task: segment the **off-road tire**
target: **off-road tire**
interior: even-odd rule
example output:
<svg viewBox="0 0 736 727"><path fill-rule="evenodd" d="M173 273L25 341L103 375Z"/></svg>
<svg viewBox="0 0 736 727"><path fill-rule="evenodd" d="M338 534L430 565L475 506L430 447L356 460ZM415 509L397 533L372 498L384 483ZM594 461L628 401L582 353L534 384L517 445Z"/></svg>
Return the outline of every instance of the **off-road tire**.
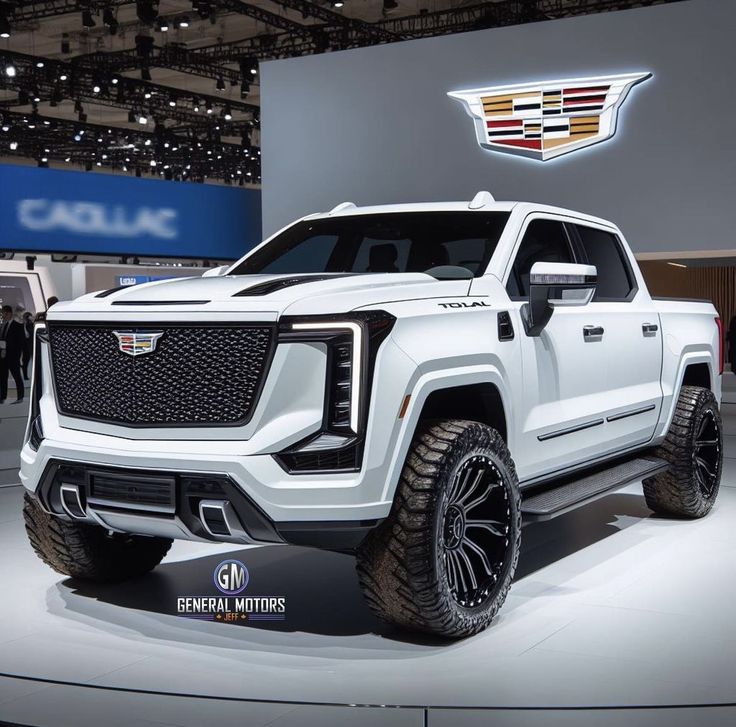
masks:
<svg viewBox="0 0 736 727"><path fill-rule="evenodd" d="M82 522L67 521L50 515L43 510L34 498L26 493L23 511L26 530L33 549L40 559L60 574L79 579L100 582L119 582L147 573L159 564L171 547L172 540L164 538L117 534L110 534L102 527Z"/></svg>
<svg viewBox="0 0 736 727"><path fill-rule="evenodd" d="M488 626L504 602L509 590L519 556L521 529L520 493L514 464L506 444L496 430L477 422L461 420L434 420L420 423L407 457L389 516L364 541L357 554L357 570L362 591L372 611L383 620L401 627L451 638L465 637L477 633ZM444 525L455 476L473 458L492 463L506 499L507 534L505 546L502 539L499 546L505 553L498 564L497 578L484 601L474 606L461 605L453 595L444 554Z"/></svg>
<svg viewBox="0 0 736 727"><path fill-rule="evenodd" d="M709 389L695 386L682 386L671 425L665 440L655 454L670 463L670 468L665 472L643 481L643 488L647 504L655 513L693 518L703 517L711 510L718 494L722 469L722 456L723 450L721 418L715 397ZM714 455L714 481L711 487L704 489L699 478L696 456L702 450L698 448L697 441L704 418L714 423L716 434L709 441L717 440L717 445L713 445L708 455Z"/></svg>

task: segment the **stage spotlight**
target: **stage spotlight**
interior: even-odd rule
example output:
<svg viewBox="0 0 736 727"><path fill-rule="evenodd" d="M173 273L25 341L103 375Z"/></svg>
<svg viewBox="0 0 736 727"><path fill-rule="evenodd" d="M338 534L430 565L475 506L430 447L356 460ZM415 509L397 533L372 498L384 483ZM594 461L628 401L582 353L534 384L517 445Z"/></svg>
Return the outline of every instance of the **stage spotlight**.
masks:
<svg viewBox="0 0 736 727"><path fill-rule="evenodd" d="M5 75L12 78L16 76L17 72L16 68L13 64L9 64L5 66Z"/></svg>
<svg viewBox="0 0 736 727"><path fill-rule="evenodd" d="M4 16L0 16L0 38L6 39L11 36L11 26L9 20Z"/></svg>

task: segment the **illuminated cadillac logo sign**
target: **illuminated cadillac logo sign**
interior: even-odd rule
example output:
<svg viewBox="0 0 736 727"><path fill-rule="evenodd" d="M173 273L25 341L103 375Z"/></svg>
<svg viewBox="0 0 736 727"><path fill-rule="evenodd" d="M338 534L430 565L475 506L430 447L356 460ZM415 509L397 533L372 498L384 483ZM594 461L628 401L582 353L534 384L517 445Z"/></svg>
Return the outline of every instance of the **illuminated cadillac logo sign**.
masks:
<svg viewBox="0 0 736 727"><path fill-rule="evenodd" d="M633 86L651 77L649 71L610 76L599 76L491 87L449 92L449 96L462 102L474 123L479 144L485 149L523 156L546 161L609 139L615 134L619 109Z"/></svg>
<svg viewBox="0 0 736 727"><path fill-rule="evenodd" d="M149 331L145 332L130 330L124 331L112 331L118 340L120 351L131 356L137 356L153 352L155 350L158 340L164 335L164 331Z"/></svg>

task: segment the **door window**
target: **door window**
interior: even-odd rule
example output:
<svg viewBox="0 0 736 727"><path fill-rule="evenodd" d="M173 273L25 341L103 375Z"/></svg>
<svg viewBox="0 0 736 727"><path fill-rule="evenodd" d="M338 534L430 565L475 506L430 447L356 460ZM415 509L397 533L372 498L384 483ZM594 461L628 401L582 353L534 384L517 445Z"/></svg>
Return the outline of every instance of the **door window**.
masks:
<svg viewBox="0 0 736 727"><path fill-rule="evenodd" d="M544 219L534 219L527 227L518 250L507 285L507 292L512 299L518 299L527 298L529 291L529 282L531 267L537 262L573 263L574 257L568 236L562 221Z"/></svg>
<svg viewBox="0 0 736 727"><path fill-rule="evenodd" d="M617 237L613 234L604 230L580 225L575 225L589 264L594 265L597 270L597 286L593 301L626 301L634 288L634 280Z"/></svg>

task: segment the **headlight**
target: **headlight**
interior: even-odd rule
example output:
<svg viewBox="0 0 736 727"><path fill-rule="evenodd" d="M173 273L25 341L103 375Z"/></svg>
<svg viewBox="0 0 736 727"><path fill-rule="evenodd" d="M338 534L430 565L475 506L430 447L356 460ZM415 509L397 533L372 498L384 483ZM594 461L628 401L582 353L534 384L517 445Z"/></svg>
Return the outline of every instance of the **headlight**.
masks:
<svg viewBox="0 0 736 727"><path fill-rule="evenodd" d="M279 341L319 342L325 344L327 352L324 417L321 430L275 456L278 462L289 472L353 471L360 468L363 440L368 413L368 401L377 351L393 327L396 318L383 311L370 311L346 314L342 316L317 316L306 318L284 318L280 325Z"/></svg>
<svg viewBox="0 0 736 727"><path fill-rule="evenodd" d="M47 341L46 326L42 324L37 324L34 330L33 365L32 372L32 379L30 389L30 402L28 422L26 427L25 440L33 450L37 451L44 437L40 412L39 402L43 392L42 361L42 347Z"/></svg>

